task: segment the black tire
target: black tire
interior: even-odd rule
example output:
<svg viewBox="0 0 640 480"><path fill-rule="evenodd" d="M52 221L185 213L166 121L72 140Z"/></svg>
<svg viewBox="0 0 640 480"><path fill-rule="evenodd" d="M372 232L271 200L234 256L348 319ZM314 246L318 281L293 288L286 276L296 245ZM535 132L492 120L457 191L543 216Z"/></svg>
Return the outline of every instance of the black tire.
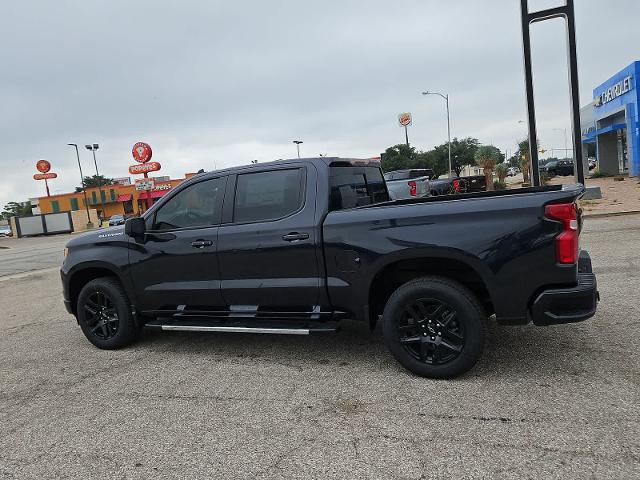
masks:
<svg viewBox="0 0 640 480"><path fill-rule="evenodd" d="M476 296L468 289L457 282L445 278L433 276L413 280L399 287L390 297L383 311L383 334L385 343L396 360L408 370L420 376L439 379L450 378L463 374L472 368L481 356L485 344L486 328L486 315Z"/></svg>
<svg viewBox="0 0 640 480"><path fill-rule="evenodd" d="M101 349L117 349L132 343L137 337L140 331L131 312L131 306L126 293L117 279L109 277L101 277L88 282L80 292L77 304L77 319L84 334L91 343Z"/></svg>

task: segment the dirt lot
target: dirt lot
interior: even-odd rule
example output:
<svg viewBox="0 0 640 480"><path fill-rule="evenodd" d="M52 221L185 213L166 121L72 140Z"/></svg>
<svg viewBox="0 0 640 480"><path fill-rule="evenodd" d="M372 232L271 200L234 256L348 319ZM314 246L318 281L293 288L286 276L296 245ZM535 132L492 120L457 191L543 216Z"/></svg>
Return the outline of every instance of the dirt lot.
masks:
<svg viewBox="0 0 640 480"><path fill-rule="evenodd" d="M485 356L469 374L450 382L417 378L399 367L383 346L379 329L371 335L365 325L347 321L339 334L304 337L257 335L148 332L139 343L120 351L101 351L91 346L63 307L58 272L50 270L0 277L0 473L1 479L86 478L354 479L521 478L640 478L640 306L637 295L640 290L640 214L608 219L586 219L581 245L591 251L602 297L596 317L580 324L543 328L490 326ZM59 249L54 247L43 263L58 261ZM13 270L25 270L16 257Z"/></svg>

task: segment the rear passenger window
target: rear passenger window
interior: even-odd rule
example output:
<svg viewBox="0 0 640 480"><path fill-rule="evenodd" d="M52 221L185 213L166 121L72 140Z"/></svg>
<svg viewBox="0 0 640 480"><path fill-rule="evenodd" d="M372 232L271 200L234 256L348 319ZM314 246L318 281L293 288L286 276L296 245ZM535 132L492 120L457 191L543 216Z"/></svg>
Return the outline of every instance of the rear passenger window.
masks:
<svg viewBox="0 0 640 480"><path fill-rule="evenodd" d="M350 208L388 201L389 197L383 178L379 168L374 167L332 166L330 170L330 211Z"/></svg>
<svg viewBox="0 0 640 480"><path fill-rule="evenodd" d="M294 213L303 205L303 169L287 169L264 172L242 174L237 177L234 211L234 223L264 221L278 219Z"/></svg>

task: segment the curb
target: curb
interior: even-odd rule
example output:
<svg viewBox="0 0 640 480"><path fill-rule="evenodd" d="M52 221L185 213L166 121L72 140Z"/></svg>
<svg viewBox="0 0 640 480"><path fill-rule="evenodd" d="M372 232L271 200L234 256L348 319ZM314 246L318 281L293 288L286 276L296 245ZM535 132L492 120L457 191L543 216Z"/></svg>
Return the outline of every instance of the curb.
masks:
<svg viewBox="0 0 640 480"><path fill-rule="evenodd" d="M588 214L584 213L582 218L602 218L620 216L635 215L640 214L640 210L634 210L630 211L619 212L603 213L594 213Z"/></svg>

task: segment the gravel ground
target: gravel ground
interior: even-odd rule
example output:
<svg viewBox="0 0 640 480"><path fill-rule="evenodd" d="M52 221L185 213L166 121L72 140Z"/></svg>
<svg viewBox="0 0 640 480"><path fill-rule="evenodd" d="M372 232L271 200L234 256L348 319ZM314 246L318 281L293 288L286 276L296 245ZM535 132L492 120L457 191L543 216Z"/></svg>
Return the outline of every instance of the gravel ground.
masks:
<svg viewBox="0 0 640 480"><path fill-rule="evenodd" d="M312 337L148 332L140 342L119 352L93 349L62 305L58 273L50 270L0 279L0 473L3 478L369 478L393 479L452 478L639 478L640 470L639 382L640 306L637 300L640 289L640 215L609 219L588 219L581 242L592 254L602 297L597 317L581 324L544 328L491 326L485 356L470 373L454 381L436 381L413 377L397 365L384 348L379 331L370 334L364 325L347 321L339 334Z"/></svg>

